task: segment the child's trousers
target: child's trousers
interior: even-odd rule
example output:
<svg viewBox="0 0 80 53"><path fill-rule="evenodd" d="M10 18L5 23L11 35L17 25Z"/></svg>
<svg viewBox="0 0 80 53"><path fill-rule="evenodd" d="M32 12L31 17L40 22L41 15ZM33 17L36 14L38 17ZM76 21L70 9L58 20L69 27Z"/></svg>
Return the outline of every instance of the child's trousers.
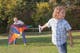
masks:
<svg viewBox="0 0 80 53"><path fill-rule="evenodd" d="M59 53L67 53L67 43L62 44L64 45L57 46Z"/></svg>
<svg viewBox="0 0 80 53"><path fill-rule="evenodd" d="M23 32L22 35L23 42L26 43L27 42L25 36L25 32ZM16 40L18 39L15 39L13 43L14 44L16 44Z"/></svg>

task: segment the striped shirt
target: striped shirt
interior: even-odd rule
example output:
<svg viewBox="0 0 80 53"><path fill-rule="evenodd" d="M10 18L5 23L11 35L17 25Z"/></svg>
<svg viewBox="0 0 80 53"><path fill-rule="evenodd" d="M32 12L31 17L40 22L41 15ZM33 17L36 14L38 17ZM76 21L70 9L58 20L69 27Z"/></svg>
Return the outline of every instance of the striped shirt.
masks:
<svg viewBox="0 0 80 53"><path fill-rule="evenodd" d="M47 26L50 27L51 27L52 33L52 43L54 43L56 45L61 45L65 43L67 39L67 31L71 30L71 27L68 22L64 19L58 20L54 18L50 19L47 23Z"/></svg>

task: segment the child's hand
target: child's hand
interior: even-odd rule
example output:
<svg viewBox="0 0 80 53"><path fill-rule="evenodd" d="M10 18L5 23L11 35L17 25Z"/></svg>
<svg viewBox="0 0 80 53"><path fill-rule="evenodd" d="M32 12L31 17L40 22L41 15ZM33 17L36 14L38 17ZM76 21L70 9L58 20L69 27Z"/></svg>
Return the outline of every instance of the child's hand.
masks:
<svg viewBox="0 0 80 53"><path fill-rule="evenodd" d="M39 33L41 33L41 26L39 24L38 28L39 26Z"/></svg>
<svg viewBox="0 0 80 53"><path fill-rule="evenodd" d="M43 26L40 26L41 31L44 29Z"/></svg>
<svg viewBox="0 0 80 53"><path fill-rule="evenodd" d="M45 25L41 26L39 25L41 31L45 28L47 27L47 22Z"/></svg>
<svg viewBox="0 0 80 53"><path fill-rule="evenodd" d="M70 41L70 46L73 47L73 41Z"/></svg>
<svg viewBox="0 0 80 53"><path fill-rule="evenodd" d="M71 30L69 30L68 33L69 34L70 46L73 47L73 40Z"/></svg>

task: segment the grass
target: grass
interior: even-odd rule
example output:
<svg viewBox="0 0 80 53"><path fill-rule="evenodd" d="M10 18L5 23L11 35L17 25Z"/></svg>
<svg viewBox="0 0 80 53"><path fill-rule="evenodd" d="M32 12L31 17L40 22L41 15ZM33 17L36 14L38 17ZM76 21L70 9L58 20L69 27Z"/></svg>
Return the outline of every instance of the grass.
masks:
<svg viewBox="0 0 80 53"><path fill-rule="evenodd" d="M57 49L51 42L51 34L37 34L39 35L35 34L33 35L27 35L26 37L27 41L27 45L25 46L24 47L23 42L21 37L17 40L17 44L15 45L8 45L7 42L7 37L5 36L0 35L0 53L58 53ZM80 53L79 49L80 51L80 34L79 36L80 33L78 32L74 32L72 33L73 35L74 41L74 45L72 49L69 45L68 43L68 53ZM5 35L6 35L6 34L5 33ZM68 40L68 42L69 42L69 41Z"/></svg>

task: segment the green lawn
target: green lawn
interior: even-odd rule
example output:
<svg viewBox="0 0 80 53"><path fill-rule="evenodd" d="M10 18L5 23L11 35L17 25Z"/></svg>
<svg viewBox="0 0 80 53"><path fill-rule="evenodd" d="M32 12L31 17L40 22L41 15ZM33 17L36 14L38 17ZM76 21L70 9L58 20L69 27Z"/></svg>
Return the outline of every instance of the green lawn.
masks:
<svg viewBox="0 0 80 53"><path fill-rule="evenodd" d="M37 34L33 35L30 35L26 36L27 41L27 45L25 47L23 44L21 36L17 41L17 44L15 45L9 45L8 47L7 41L7 37L6 36L2 36L2 33L0 36L0 53L58 53L57 49L51 42L51 34L43 34L39 35L41 34L35 35ZM74 40L74 44L73 48L70 47L68 43L68 53L80 53L80 33L78 32L74 32L72 33L73 35ZM5 35L6 35L6 34L5 33Z"/></svg>

